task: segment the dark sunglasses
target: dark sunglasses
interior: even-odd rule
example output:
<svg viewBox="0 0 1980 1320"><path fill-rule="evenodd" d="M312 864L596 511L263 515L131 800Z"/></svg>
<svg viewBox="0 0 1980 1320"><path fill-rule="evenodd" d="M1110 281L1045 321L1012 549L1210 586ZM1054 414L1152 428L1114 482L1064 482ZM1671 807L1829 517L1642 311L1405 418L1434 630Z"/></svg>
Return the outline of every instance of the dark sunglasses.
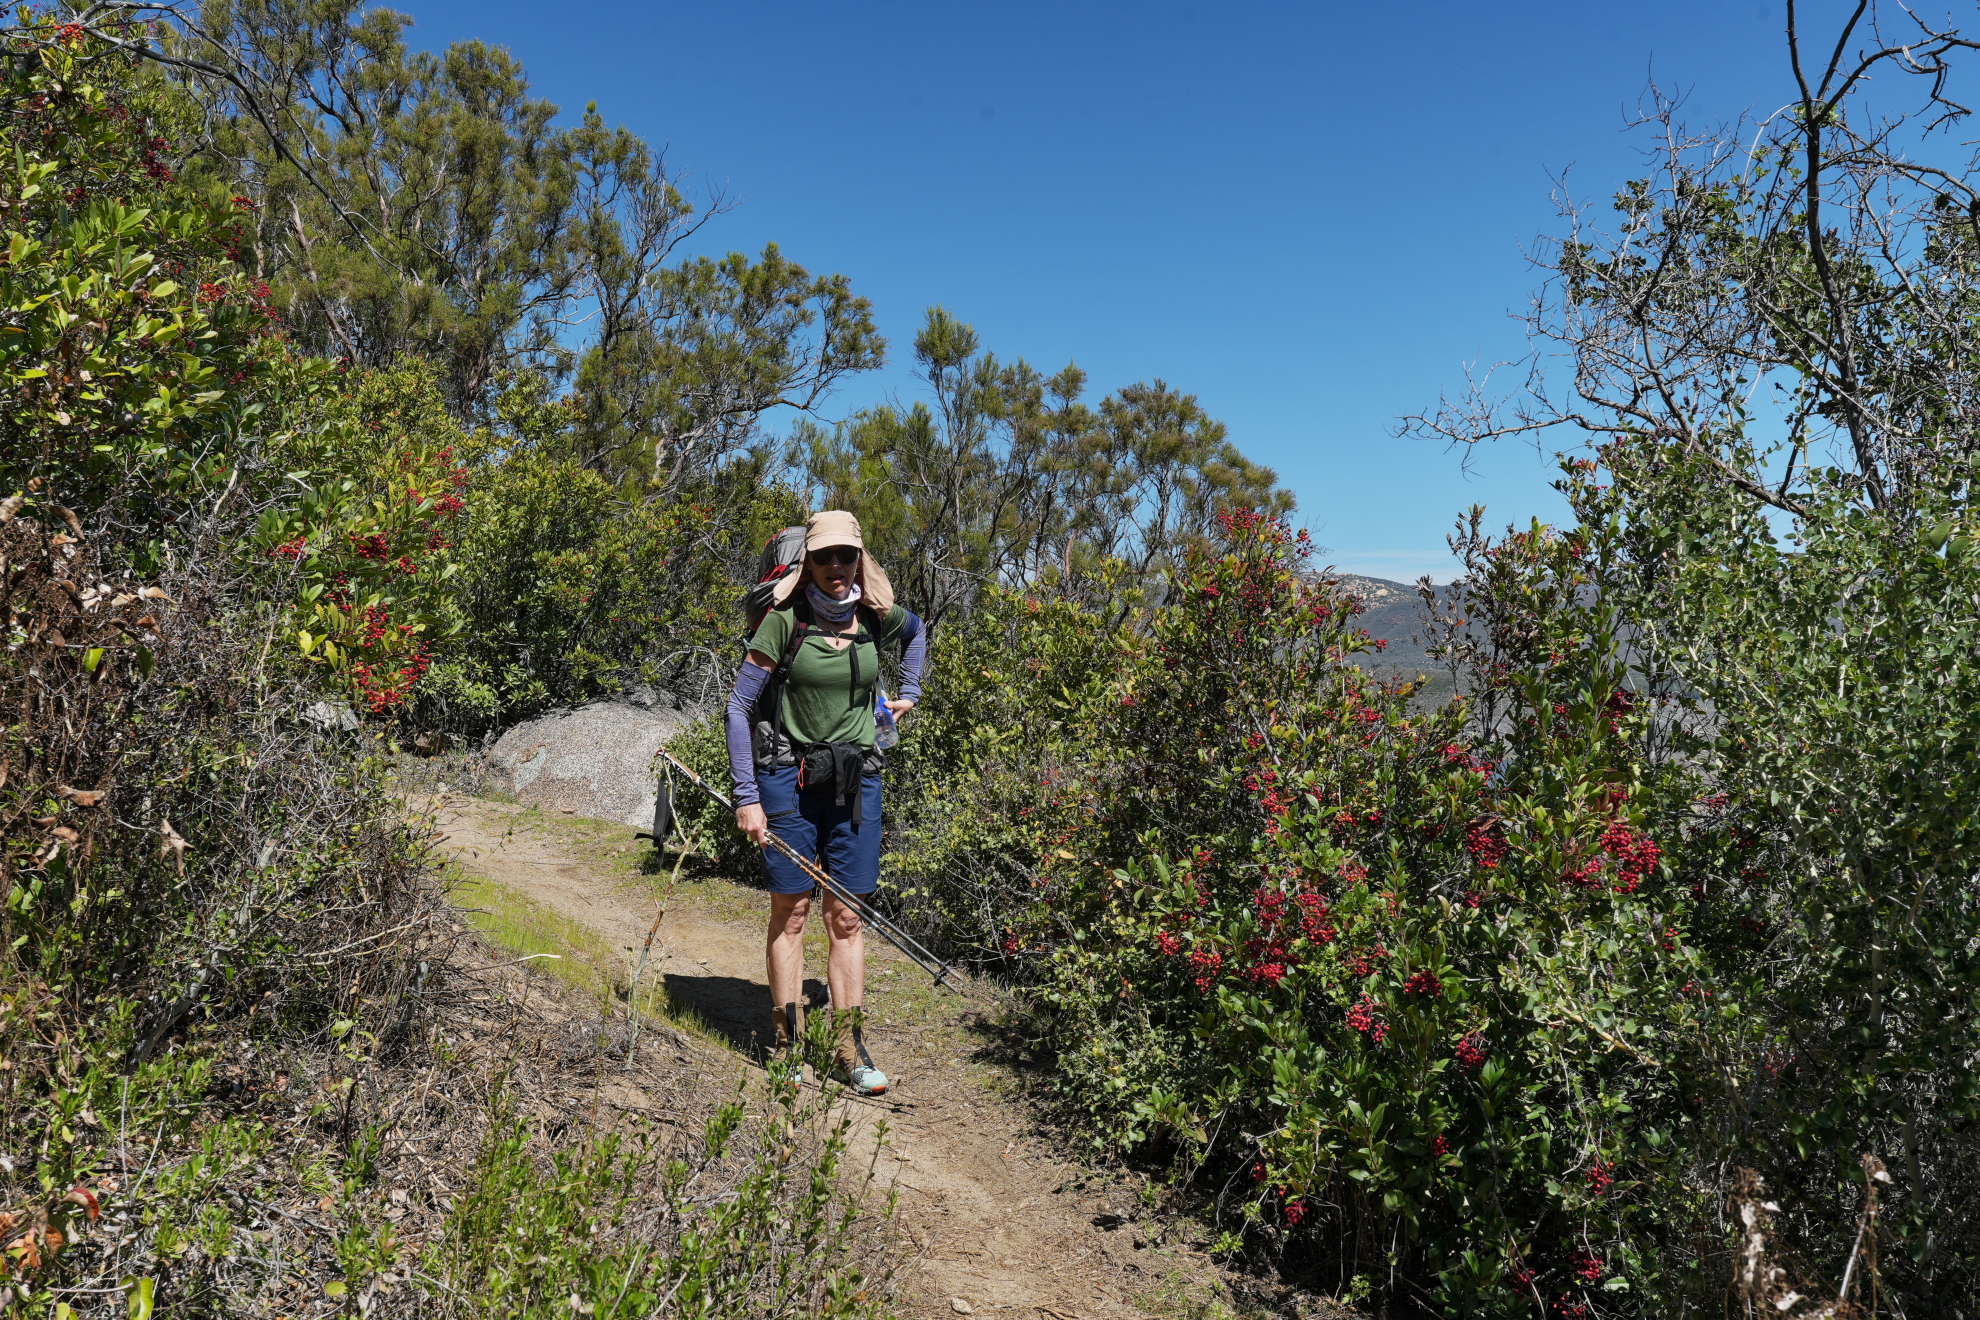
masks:
<svg viewBox="0 0 1980 1320"><path fill-rule="evenodd" d="M843 566L855 565L859 560L861 552L857 547L830 547L818 552L813 552L810 557L813 563L820 565L836 564Z"/></svg>

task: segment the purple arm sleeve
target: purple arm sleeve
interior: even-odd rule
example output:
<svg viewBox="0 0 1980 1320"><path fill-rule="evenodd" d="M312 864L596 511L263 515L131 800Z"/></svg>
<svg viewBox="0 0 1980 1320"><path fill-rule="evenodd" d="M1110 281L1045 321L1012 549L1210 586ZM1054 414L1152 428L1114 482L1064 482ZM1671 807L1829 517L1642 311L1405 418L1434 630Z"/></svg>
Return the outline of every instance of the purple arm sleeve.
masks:
<svg viewBox="0 0 1980 1320"><path fill-rule="evenodd" d="M921 679L925 665L927 652L927 635L920 618L911 612L906 612L901 634L904 644L900 675L900 698L919 703L922 697Z"/></svg>
<svg viewBox="0 0 1980 1320"><path fill-rule="evenodd" d="M758 803L760 798L754 767L751 713L772 672L745 661L741 668L725 713L725 735L735 802L738 807Z"/></svg>

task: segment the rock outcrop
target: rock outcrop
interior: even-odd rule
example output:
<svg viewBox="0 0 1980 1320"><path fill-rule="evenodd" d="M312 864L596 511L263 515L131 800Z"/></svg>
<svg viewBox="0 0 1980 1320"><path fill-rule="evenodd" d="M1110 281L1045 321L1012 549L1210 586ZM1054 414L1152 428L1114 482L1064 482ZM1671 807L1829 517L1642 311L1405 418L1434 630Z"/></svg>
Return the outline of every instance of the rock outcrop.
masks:
<svg viewBox="0 0 1980 1320"><path fill-rule="evenodd" d="M637 694L632 699L604 700L552 713L512 726L483 754L485 782L526 802L644 829L652 825L657 790L652 760L662 742L682 730L696 715L691 711L676 711L663 701L642 701Z"/></svg>

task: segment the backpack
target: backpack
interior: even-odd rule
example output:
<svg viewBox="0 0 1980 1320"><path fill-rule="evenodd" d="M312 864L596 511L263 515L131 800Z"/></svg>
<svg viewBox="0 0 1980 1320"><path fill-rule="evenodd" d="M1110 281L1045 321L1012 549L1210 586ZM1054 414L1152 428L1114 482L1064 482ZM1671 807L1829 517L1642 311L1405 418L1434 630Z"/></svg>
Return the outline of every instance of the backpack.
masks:
<svg viewBox="0 0 1980 1320"><path fill-rule="evenodd" d="M742 598L742 610L746 621L745 640L754 633L771 607L776 587L785 576L797 570L803 559L806 530L802 525L782 528L767 540L759 556L758 581L746 589Z"/></svg>

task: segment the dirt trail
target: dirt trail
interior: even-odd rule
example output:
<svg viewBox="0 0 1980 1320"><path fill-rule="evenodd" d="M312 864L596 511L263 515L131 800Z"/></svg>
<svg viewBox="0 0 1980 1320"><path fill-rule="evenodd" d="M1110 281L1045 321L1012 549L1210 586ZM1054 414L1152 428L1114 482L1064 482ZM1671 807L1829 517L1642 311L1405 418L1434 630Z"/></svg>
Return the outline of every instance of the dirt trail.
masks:
<svg viewBox="0 0 1980 1320"><path fill-rule="evenodd" d="M974 1313L1093 1320L1146 1315L1132 1300L1167 1280L1171 1294L1178 1274L1207 1282L1217 1273L1205 1257L1149 1243L1135 1224L1131 1194L1120 1185L1087 1191L1074 1184L1080 1171L1026 1132L1021 1115L986 1086L982 1069L964 1060L983 1042L957 1044L958 1001L887 992L917 970L877 938L868 937L869 1042L894 1083L885 1098L853 1102L862 1134L860 1163L866 1162L876 1119L887 1122L889 1151L880 1161L881 1182L898 1186L901 1220L920 1253L903 1277L905 1314L926 1316ZM510 830L522 813L503 805L449 795L436 803L441 845L464 869L520 892L604 937L614 949L638 948L653 920L654 900L543 830ZM743 1057L750 1056L769 1015L762 926L710 912L678 894L660 927L654 955L674 1002L689 1005ZM810 951L807 988L822 971L822 953Z"/></svg>

